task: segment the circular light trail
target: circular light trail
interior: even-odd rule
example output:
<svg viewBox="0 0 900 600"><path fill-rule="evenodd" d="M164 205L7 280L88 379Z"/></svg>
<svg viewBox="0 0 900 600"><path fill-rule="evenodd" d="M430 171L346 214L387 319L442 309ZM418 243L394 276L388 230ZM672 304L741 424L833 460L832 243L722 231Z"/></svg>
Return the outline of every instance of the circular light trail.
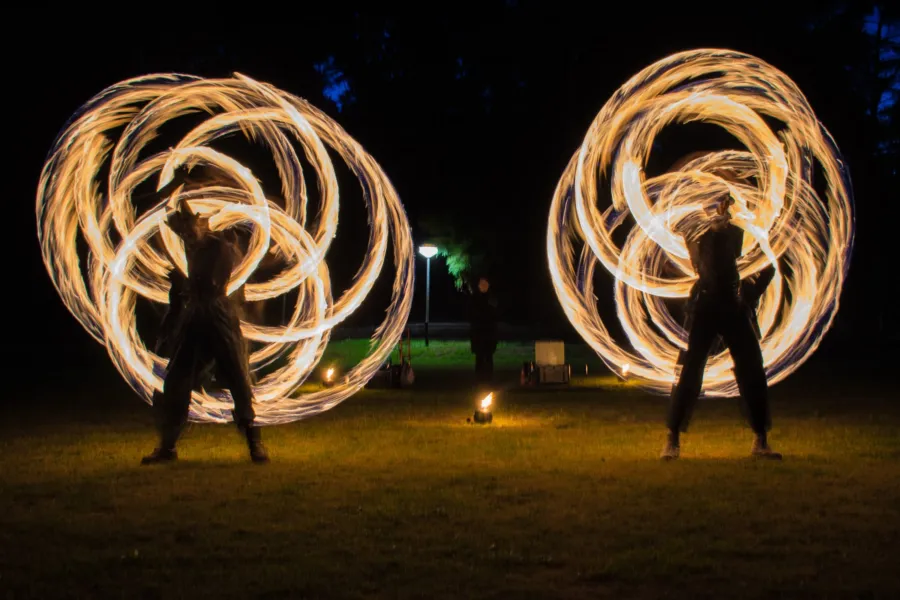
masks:
<svg viewBox="0 0 900 600"><path fill-rule="evenodd" d="M205 79L179 74L155 74L127 80L107 88L79 109L56 139L43 169L37 194L37 222L44 263L65 305L95 340L106 346L115 366L137 393L150 402L153 391L161 388L167 360L150 351L137 331L135 309L138 296L160 303L168 302L167 274L171 268L188 269L183 244L165 223L166 211L182 196L195 212L209 217L212 230L240 227L250 231L248 248L227 286L229 295L245 284L246 301L270 300L287 294L296 299L287 323L272 327L242 321L244 336L260 344L250 357L253 371L271 370L254 387L257 423L267 425L294 421L328 410L358 391L383 364L401 337L411 307L415 256L408 221L398 195L376 161L334 121L302 99L240 74L228 79ZM366 357L330 388L305 394L297 391L313 371L329 341L330 331L355 311L369 294L387 259L390 241L395 271L391 301ZM339 156L359 180L371 229L364 259L351 284L339 297L333 296L325 258L338 227L339 189L329 150ZM210 144L232 134L240 134L269 150L280 178L280 197L269 198L250 169ZM172 180L175 169L186 163L217 174L206 185L193 189L179 188L167 199L139 215L134 200L136 187L149 179L159 189ZM190 420L222 422L231 420L232 401L229 392L193 392ZM154 142L167 123L184 116L203 117L172 149L153 152ZM286 266L266 282L247 282L270 251ZM314 173L319 205L317 212L307 210L308 186L298 148Z"/></svg>
<svg viewBox="0 0 900 600"><path fill-rule="evenodd" d="M707 213L725 193L736 198L733 222L746 232L738 268L743 279L774 265L778 272L761 299L758 314L766 373L771 385L795 371L815 350L836 314L852 247L854 223L850 180L838 149L794 82L779 70L753 56L723 49L699 49L672 55L642 70L622 86L599 112L557 185L551 206L547 239L549 267L557 296L570 322L615 373L627 372L648 390L667 394L676 378L676 360L687 344L687 333L671 311L670 299L686 299L696 279L682 232L702 233ZM695 121L717 125L739 140L744 149L698 153L669 172L651 177L644 172L656 138L665 126ZM628 344L617 342L601 315L593 287L598 263L614 278L615 313ZM728 350L710 356L704 379L704 393L717 396L738 395Z"/></svg>

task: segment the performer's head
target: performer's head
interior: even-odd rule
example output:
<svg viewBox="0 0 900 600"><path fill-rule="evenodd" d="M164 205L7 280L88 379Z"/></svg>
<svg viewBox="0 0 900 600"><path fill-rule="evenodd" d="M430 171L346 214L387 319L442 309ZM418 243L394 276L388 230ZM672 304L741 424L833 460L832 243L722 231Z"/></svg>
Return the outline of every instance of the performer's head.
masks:
<svg viewBox="0 0 900 600"><path fill-rule="evenodd" d="M716 208L716 214L719 216L728 216L729 214L730 207L734 205L735 201L733 197L730 194L725 196L717 203Z"/></svg>
<svg viewBox="0 0 900 600"><path fill-rule="evenodd" d="M172 230L187 243L194 242L204 235L209 229L209 223L208 218L202 218L192 212L187 202L183 200L180 200L176 209L170 212L167 217L167 223Z"/></svg>

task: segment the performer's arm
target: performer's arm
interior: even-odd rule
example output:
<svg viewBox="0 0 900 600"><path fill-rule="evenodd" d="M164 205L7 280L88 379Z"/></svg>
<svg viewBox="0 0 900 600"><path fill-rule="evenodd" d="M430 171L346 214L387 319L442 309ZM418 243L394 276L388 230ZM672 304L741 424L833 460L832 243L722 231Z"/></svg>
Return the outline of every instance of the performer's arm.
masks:
<svg viewBox="0 0 900 600"><path fill-rule="evenodd" d="M162 319L159 329L159 336L157 342L157 352L165 346L175 330L175 326L179 319L183 309L184 299L182 295L186 284L184 276L175 267L170 272L168 277L170 285L168 297L169 302Z"/></svg>
<svg viewBox="0 0 900 600"><path fill-rule="evenodd" d="M195 241L194 237L189 232L196 232L198 227L198 223L200 219L198 215L193 213L183 196L177 199L175 210L169 213L167 219L169 227L188 245Z"/></svg>
<svg viewBox="0 0 900 600"><path fill-rule="evenodd" d="M747 278L742 288L742 296L748 307L754 311L757 309L760 300L765 291L773 279L776 273L775 267L770 265L758 273Z"/></svg>
<svg viewBox="0 0 900 600"><path fill-rule="evenodd" d="M741 255L743 244L744 230L732 224L733 232L733 241L732 239L733 246L732 250L734 255L735 260L739 259Z"/></svg>
<svg viewBox="0 0 900 600"><path fill-rule="evenodd" d="M695 274L699 274L699 244L697 238L691 239L686 232L681 234L681 236L684 241L689 253L689 257L691 262L692 267L694 270Z"/></svg>

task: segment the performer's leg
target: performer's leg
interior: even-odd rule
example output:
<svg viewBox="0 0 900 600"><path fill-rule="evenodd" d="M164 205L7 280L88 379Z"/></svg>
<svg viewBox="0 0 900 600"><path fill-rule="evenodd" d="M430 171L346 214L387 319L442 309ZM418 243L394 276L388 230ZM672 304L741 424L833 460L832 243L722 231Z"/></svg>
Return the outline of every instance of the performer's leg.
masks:
<svg viewBox="0 0 900 600"><path fill-rule="evenodd" d="M151 408L154 418L155 425L158 431L161 431L165 421L164 393L160 390L154 390L151 400ZM169 364L166 369L166 373L171 365L171 357L172 355L169 340L162 336L158 339L153 352L158 356L170 359ZM165 382L166 374L163 374L163 379Z"/></svg>
<svg viewBox="0 0 900 600"><path fill-rule="evenodd" d="M241 428L252 426L255 418L255 414L252 404L253 396L248 364L243 360L244 356L233 331L220 331L216 337L214 348L218 376L231 392L234 403L234 416L236 424Z"/></svg>
<svg viewBox="0 0 900 600"><path fill-rule="evenodd" d="M210 341L216 360L218 371L229 387L234 403L234 419L240 429L245 433L252 459L256 462L264 462L269 459L261 440L261 431L254 425L255 413L253 406L253 394L248 360L238 318L231 311L229 306L224 304L214 312L213 325L214 332Z"/></svg>
<svg viewBox="0 0 900 600"><path fill-rule="evenodd" d="M255 386L258 382L256 374L250 368L250 361L251 349L250 342L242 336L241 338L242 342L242 350L244 355L242 359L247 365L251 386Z"/></svg>
<svg viewBox="0 0 900 600"><path fill-rule="evenodd" d="M678 381L672 392L667 423L669 429L677 439L679 432L686 431L695 403L701 391L703 376L710 348L718 333L717 329L718 323L717 315L713 309L704 309L697 312L692 319L692 326L689 333L688 348L684 355L684 361Z"/></svg>
<svg viewBox="0 0 900 600"><path fill-rule="evenodd" d="M486 378L486 363L487 365L486 354L480 349L475 349L478 350L475 354L475 366L476 376L479 383L484 383Z"/></svg>
<svg viewBox="0 0 900 600"><path fill-rule="evenodd" d="M164 402L165 396L163 392L158 390L154 390L151 401L151 409L153 413L155 425L158 431L161 431L165 422L165 411Z"/></svg>
<svg viewBox="0 0 900 600"><path fill-rule="evenodd" d="M196 332L188 332L175 350L169 364L164 382L158 411L159 445L153 452L142 460L142 465L173 460L177 458L175 448L182 429L187 420L192 390L194 384L196 355L199 341Z"/></svg>
<svg viewBox="0 0 900 600"><path fill-rule="evenodd" d="M753 449L753 454L776 458L781 458L768 447L767 433L771 426L766 375L760 344L747 312L741 311L735 313L727 322L723 328L723 336L728 346L735 365L734 369L744 408L751 427L756 436Z"/></svg>

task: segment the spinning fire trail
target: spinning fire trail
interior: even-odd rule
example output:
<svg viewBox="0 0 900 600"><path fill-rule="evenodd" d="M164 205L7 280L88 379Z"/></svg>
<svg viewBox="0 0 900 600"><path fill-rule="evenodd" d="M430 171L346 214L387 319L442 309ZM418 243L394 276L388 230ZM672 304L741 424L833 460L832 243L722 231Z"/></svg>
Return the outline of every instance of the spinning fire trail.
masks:
<svg viewBox="0 0 900 600"><path fill-rule="evenodd" d="M726 193L736 198L734 222L746 232L739 268L742 279L773 265L779 270L761 301L758 316L768 382L784 380L815 350L835 315L851 252L853 233L852 198L848 175L834 141L817 119L802 93L786 75L755 57L733 51L702 49L676 54L647 67L619 89L600 111L557 186L551 206L547 240L549 266L556 293L569 320L612 370L619 373L627 364L631 375L652 391L668 393L675 379L677 355L688 344L685 330L669 311L665 299L686 299L696 278L681 231L703 231L706 212ZM746 150L713 152L690 159L674 171L648 178L644 171L655 137L665 125L702 121L720 126L742 143ZM594 291L594 273L598 263L615 278L617 317L633 351L614 341L598 309ZM728 351L710 357L703 386L708 395L738 395ZM612 237L621 227L627 234L620 248ZM774 132L764 117L780 125Z"/></svg>
<svg viewBox="0 0 900 600"><path fill-rule="evenodd" d="M139 394L149 401L154 389L161 389L166 360L150 352L136 330L135 308L138 295L161 304L168 302L166 276L173 263L183 272L187 269L183 244L164 222L166 211L182 195L194 211L209 216L212 230L239 227L250 230L248 249L228 284L229 295L245 283L269 251L287 265L269 281L245 284L246 301L268 300L293 291L297 299L287 323L272 327L241 322L245 337L262 344L250 357L253 371L276 363L282 365L260 379L255 389L257 421L266 425L301 419L328 410L360 389L384 362L400 338L410 310L414 275L414 253L407 218L395 190L375 160L330 118L301 99L239 74L230 79L208 80L174 73L136 78L111 86L84 105L56 139L42 173L37 196L38 233L46 267L67 308L95 339L106 346L118 370ZM332 328L348 317L365 299L384 265L391 237L396 272L386 317L375 333L370 353L329 389L294 396L321 358ZM342 158L359 180L371 228L365 257L350 287L334 300L325 257L338 227L339 193L335 171L326 146ZM237 132L271 151L281 180L281 198L267 198L250 169L208 144ZM170 198L142 214L136 214L132 192L147 179L159 189L172 179L175 168L186 163L216 172L215 182L196 189L178 188ZM201 421L230 422L231 401L227 393L203 392L193 392L191 419ZM186 115L208 115L170 150L147 156L147 148L167 122ZM304 168L291 137L315 173L320 204L318 212L308 212ZM88 268L82 272L76 245L79 235L88 243ZM101 171L109 165L106 187L100 185ZM110 137L122 130L116 143Z"/></svg>

